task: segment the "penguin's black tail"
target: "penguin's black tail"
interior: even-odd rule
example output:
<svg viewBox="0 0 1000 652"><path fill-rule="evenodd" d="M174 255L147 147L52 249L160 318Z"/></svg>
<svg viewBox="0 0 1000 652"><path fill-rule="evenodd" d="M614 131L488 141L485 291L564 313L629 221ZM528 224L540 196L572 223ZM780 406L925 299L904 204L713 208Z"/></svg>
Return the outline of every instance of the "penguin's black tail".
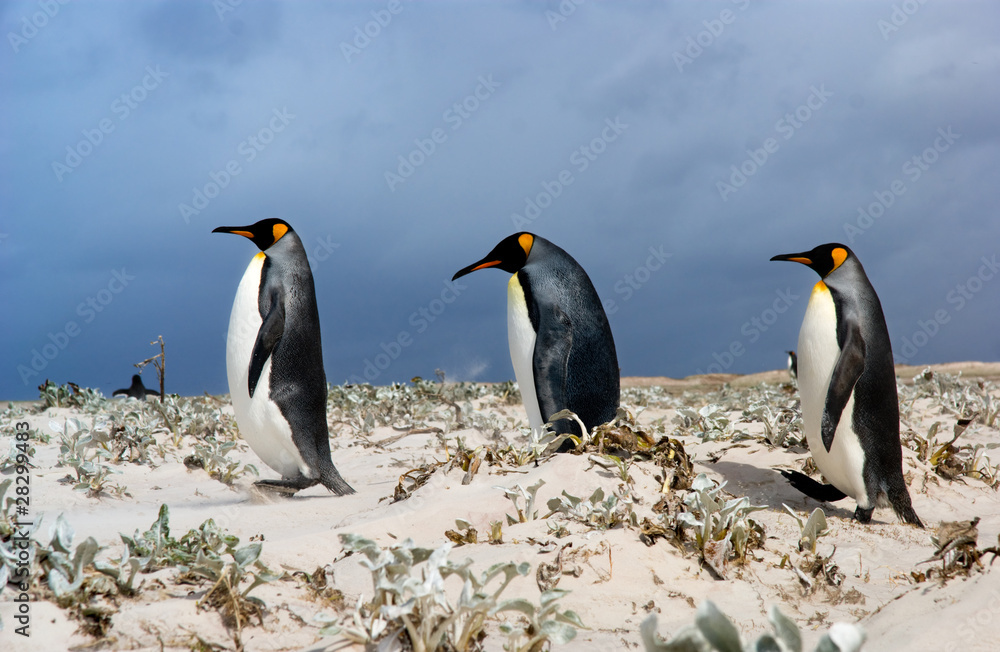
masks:
<svg viewBox="0 0 1000 652"><path fill-rule="evenodd" d="M891 506L898 517L902 521L916 526L923 529L924 525L912 506L911 499L908 492L904 486L901 490L897 490L887 495Z"/></svg>
<svg viewBox="0 0 1000 652"><path fill-rule="evenodd" d="M332 492L340 496L355 494L356 492L341 476L333 464L330 462L327 464L321 464L320 483Z"/></svg>

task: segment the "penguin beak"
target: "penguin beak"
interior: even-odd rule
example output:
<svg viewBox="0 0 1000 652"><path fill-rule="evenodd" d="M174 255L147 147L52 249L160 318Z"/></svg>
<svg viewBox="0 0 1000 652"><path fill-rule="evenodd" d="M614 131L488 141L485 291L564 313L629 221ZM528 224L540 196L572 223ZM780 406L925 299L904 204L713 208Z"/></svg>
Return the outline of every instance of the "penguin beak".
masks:
<svg viewBox="0 0 1000 652"><path fill-rule="evenodd" d="M812 260L802 253L795 253L793 254L788 254L778 255L771 258L770 261L786 261L797 262L806 265L812 265Z"/></svg>
<svg viewBox="0 0 1000 652"><path fill-rule="evenodd" d="M501 265L503 261L495 259L491 261L489 255L488 257L460 270L452 278L453 281L472 272L491 267L495 267Z"/></svg>
<svg viewBox="0 0 1000 652"><path fill-rule="evenodd" d="M233 227L224 226L213 229L212 233L229 233L243 236L252 240L254 238L254 234L247 229L247 227Z"/></svg>

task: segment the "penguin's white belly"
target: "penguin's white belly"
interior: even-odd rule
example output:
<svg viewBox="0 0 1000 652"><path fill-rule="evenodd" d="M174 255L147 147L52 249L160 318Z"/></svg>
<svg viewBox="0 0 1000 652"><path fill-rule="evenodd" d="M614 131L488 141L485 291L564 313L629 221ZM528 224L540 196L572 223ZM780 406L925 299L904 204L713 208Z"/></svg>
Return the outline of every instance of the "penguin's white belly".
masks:
<svg viewBox="0 0 1000 652"><path fill-rule="evenodd" d="M536 334L531 325L524 294L515 274L508 283L508 337L511 358L523 403L527 413L529 424L532 429L539 430L545 423L541 414L534 383L533 362Z"/></svg>
<svg viewBox="0 0 1000 652"><path fill-rule="evenodd" d="M262 321L259 312L258 301L261 270L265 257L262 252L254 257L241 280L232 309L227 339L227 375L234 411L241 435L264 463L284 477L292 478L302 474L308 477L316 477L305 463L293 442L290 426L269 396L271 357L265 362L252 399L249 395L249 368L253 350Z"/></svg>
<svg viewBox="0 0 1000 652"><path fill-rule="evenodd" d="M814 460L826 480L841 491L857 500L859 507L870 509L863 479L864 453L852 426L854 401L853 393L845 406L830 451L826 450L822 440L821 425L830 381L840 353L836 335L836 311L832 296L824 283L819 282L813 290L800 332L798 344L798 383L800 391L803 423L807 441Z"/></svg>

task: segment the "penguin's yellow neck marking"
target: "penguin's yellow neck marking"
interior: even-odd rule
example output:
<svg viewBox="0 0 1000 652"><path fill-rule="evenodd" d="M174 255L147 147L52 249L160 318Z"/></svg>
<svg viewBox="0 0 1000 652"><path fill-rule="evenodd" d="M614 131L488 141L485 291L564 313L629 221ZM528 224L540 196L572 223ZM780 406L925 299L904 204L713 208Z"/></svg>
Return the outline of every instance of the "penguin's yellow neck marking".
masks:
<svg viewBox="0 0 1000 652"><path fill-rule="evenodd" d="M533 236L527 233L523 233L518 239L520 245L524 251L526 256L529 255L533 245Z"/></svg>
<svg viewBox="0 0 1000 652"><path fill-rule="evenodd" d="M266 258L266 254L263 252L258 252L254 257L255 260L262 260Z"/></svg>
<svg viewBox="0 0 1000 652"><path fill-rule="evenodd" d="M831 253L834 263L834 265L831 272L835 270L841 266L848 256L847 252L844 248L836 247Z"/></svg>
<svg viewBox="0 0 1000 652"><path fill-rule="evenodd" d="M812 293L828 293L829 291L825 283L821 280L821 281L817 282L813 289Z"/></svg>

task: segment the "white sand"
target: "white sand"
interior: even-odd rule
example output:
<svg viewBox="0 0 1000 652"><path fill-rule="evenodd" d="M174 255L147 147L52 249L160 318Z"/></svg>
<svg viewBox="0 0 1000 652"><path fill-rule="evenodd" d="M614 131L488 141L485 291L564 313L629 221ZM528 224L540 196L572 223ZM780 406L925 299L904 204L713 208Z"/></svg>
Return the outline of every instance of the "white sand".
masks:
<svg viewBox="0 0 1000 652"><path fill-rule="evenodd" d="M909 574L934 553L928 532L901 524L888 509L878 509L870 526L851 521L854 501L824 506L832 532L820 540L818 551L827 554L836 546L833 559L845 577L840 587L807 594L782 558L798 561L796 524L782 508L784 502L804 517L817 505L788 486L774 468L798 468L806 450L771 448L757 440L703 443L692 436L682 438L699 471L728 484L726 490L769 508L753 515L767 528L765 545L746 566L734 568L728 580L714 580L691 553L685 554L663 540L648 548L633 529L591 530L579 523L566 523L571 534L555 542L572 543L570 564L581 567L580 577L564 576L558 586L572 591L561 604L576 611L587 626L565 650L641 649L638 626L655 609L663 637L694 621L694 607L708 597L733 619L746 637L768 630L767 609L776 604L801 626L808 650L836 620L861 624L869 635L865 650L996 650L1000 635L1000 563L969 578L914 583ZM180 461L191 445L156 468L124 464L115 479L132 497L95 499L56 481L69 471L56 467L58 442L37 446L36 469L32 481L32 511L37 519L44 512L44 534L61 511L76 531L75 544L92 535L105 549L101 556L117 556L123 547L117 534L148 529L162 502L170 505L172 535L177 537L211 517L246 543L252 535L263 535L263 560L271 569L312 570L333 563L335 582L351 607L359 594L372 595L371 577L354 556L344 559L338 533L361 533L386 546L410 536L420 546L438 547L458 517L469 521L485 541L491 521L504 520L514 507L495 486L529 485L544 478L537 507L544 516L546 501L564 490L584 498L601 486L609 495L620 483L614 473L590 465L586 456L559 455L543 464L517 469L483 466L470 484L462 486L462 470L439 471L407 501L390 503L399 475L428 461L448 458L435 434L411 434L386 447L368 446L341 424L341 434L332 440L334 463L358 494L337 498L318 485L290 499L254 497L250 476L242 476L230 489L201 470L188 470ZM122 599L109 636L109 649L190 649L194 636L232 650L233 642L217 613L195 609L206 588L173 583L176 571L169 569L143 576L144 588L138 599ZM1000 528L1000 494L973 479L948 483L904 448L904 470L911 475L914 507L926 524L980 517L979 546L997 545ZM242 636L248 650L355 649L341 640L319 638L315 614L335 612L314 599L297 581L279 581L254 590L269 605L263 626L247 627ZM501 561L529 561L533 573L512 583L504 597L523 596L538 604L534 567L555 557L528 540L550 541L546 520L503 526L503 545L476 544L453 549L451 560L472 559L479 570ZM32 603L32 638L15 637L11 593L6 591L0 609L6 628L0 635L0 649L52 651L94 644L62 610L48 601ZM651 462L632 465L639 517L648 516L660 493ZM919 433L938 420L948 433L956 419L923 402L910 420ZM80 411L52 409L26 419L43 430L71 415L89 421ZM1000 430L976 424L963 436L962 443L1000 442ZM484 398L479 408L525 421L523 408ZM650 409L640 414L640 426L664 418L670 433L673 410ZM468 430L448 434L451 450L456 436L464 437L469 448L488 442L486 435ZM485 648L500 650L503 639L491 624ZM400 435L390 428L377 428L368 439L376 442ZM253 453L245 449L230 456L259 465ZM740 425L752 433L763 432L760 422ZM784 373L774 371L767 379L784 381ZM516 439L518 433L508 428L502 436ZM263 477L276 475L262 466Z"/></svg>

